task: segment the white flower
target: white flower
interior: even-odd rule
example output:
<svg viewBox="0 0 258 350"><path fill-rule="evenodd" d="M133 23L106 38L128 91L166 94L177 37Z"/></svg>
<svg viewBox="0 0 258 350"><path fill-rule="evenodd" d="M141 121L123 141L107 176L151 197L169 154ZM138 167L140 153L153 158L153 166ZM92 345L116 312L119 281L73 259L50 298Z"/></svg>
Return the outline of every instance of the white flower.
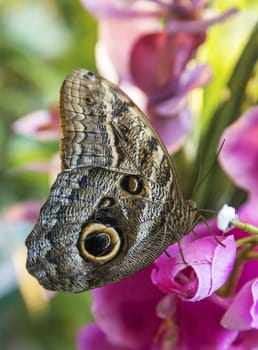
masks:
<svg viewBox="0 0 258 350"><path fill-rule="evenodd" d="M217 219L217 227L224 232L225 232L231 229L232 228L231 221L235 219L236 220L238 219L235 208L232 207L227 205L228 204L224 204L224 205L220 211L218 212Z"/></svg>

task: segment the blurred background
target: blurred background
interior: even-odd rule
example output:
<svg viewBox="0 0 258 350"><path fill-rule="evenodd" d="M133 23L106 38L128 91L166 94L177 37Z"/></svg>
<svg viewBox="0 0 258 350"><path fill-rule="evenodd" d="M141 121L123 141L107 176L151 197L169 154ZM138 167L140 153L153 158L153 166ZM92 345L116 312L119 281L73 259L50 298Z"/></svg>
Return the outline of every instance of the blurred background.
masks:
<svg viewBox="0 0 258 350"><path fill-rule="evenodd" d="M39 203L45 200L48 193L51 180L47 165L58 150L58 142L55 138L47 137L42 140L14 132L14 122L24 115L37 110L54 110L58 103L60 86L65 76L75 67L84 67L90 70L95 70L94 49L97 37L97 21L86 12L79 0L70 1L66 0L12 0L8 1L0 0L0 84L1 88L0 99L0 259L0 348L6 350L75 349L75 338L77 330L84 324L91 321L90 308L90 292L74 295L60 293L53 295L42 290L33 279L29 277L24 268L25 256L24 241L33 224L34 214L38 209ZM198 59L208 62L212 67L215 79L202 91L202 123L200 127L204 128L216 107L218 93L223 89L257 21L258 15L257 1L215 1L210 4L217 10L222 11L227 6L238 6L241 12L232 19L209 29L207 42L199 50Z"/></svg>

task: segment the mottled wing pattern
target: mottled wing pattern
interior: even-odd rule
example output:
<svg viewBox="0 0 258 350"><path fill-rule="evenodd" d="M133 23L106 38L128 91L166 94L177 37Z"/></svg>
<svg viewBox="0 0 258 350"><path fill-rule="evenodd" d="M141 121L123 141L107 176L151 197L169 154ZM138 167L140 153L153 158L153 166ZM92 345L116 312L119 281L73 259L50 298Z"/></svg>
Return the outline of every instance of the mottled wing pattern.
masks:
<svg viewBox="0 0 258 350"><path fill-rule="evenodd" d="M155 183L160 183L163 189L167 189L167 192L175 198L181 200L178 186L173 165L165 148L146 118L132 100L115 85L103 78L97 76L93 73L83 69L79 69L72 72L65 80L62 87L60 108L63 136L61 145L63 168L68 169L81 166L88 166L101 167L131 174L142 174Z"/></svg>

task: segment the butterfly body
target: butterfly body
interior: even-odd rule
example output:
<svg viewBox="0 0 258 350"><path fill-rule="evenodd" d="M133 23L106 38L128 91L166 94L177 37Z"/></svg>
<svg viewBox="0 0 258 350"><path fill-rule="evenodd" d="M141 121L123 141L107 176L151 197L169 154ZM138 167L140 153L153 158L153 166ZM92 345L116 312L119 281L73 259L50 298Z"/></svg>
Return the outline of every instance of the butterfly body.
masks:
<svg viewBox="0 0 258 350"><path fill-rule="evenodd" d="M42 208L39 219L26 241L28 249L27 268L46 289L62 291L78 292L94 288L122 279L147 266L165 250L167 246L180 239L191 228L196 212L195 204L191 201L184 201L181 194L173 165L162 143L143 114L128 97L115 85L91 72L78 68L66 78L61 90L60 112L62 133L61 148L62 171L53 185L48 199Z"/></svg>

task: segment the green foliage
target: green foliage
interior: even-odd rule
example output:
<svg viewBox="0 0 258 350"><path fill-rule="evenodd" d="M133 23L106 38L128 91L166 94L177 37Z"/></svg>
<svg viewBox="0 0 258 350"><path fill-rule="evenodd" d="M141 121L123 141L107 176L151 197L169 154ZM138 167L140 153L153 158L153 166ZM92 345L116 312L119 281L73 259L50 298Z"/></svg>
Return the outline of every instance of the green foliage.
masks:
<svg viewBox="0 0 258 350"><path fill-rule="evenodd" d="M96 40L96 25L95 20L87 14L78 1L63 1L53 0L43 1L25 0L0 3L0 29L1 33L0 42L1 57L0 74L1 78L0 85L1 89L0 100L0 163L1 183L4 189L8 188L8 193L4 192L0 200L0 209L20 200L30 199L34 197L42 198L47 191L47 175L38 189L38 194L35 193L37 184L36 177L29 184L26 178L11 172L12 169L32 161L48 159L53 155L53 149L58 150L58 141L54 145L47 142L43 144L14 134L11 128L12 122L29 112L40 109L46 109L58 103L59 89L64 76L74 67L87 67L95 70L94 57L94 47ZM13 187L13 182L18 185Z"/></svg>
<svg viewBox="0 0 258 350"><path fill-rule="evenodd" d="M91 316L85 312L89 311L91 299L90 293L76 294L64 294L60 293L51 298L49 308L40 312L32 314L28 312L19 293L15 292L6 297L4 301L0 303L0 311L1 315L0 322L0 337L1 349L10 350L42 350L40 349L55 350L59 349L68 350L75 349L75 335L78 330L84 323L91 322Z"/></svg>
<svg viewBox="0 0 258 350"><path fill-rule="evenodd" d="M216 109L213 114L200 147L200 149L206 149L202 162L204 168L208 168L211 159L216 157L217 147L223 130L243 113L245 109L249 107L245 103L248 98L248 94L247 87L255 72L255 67L257 63L258 26L258 22L257 22L244 49L235 65L230 78L226 86L228 93L228 98L218 104ZM231 197L231 203L236 206L239 205L239 199L242 199L242 193L234 188L228 181L225 181L225 176L220 168L216 167L210 176L209 181L205 183L199 191L197 200L201 207L206 208L210 205L210 200L214 203L218 202L217 198L222 192L229 201ZM210 182L216 184L216 186L210 186ZM217 204L221 206L222 202ZM257 101L252 102L257 103Z"/></svg>

